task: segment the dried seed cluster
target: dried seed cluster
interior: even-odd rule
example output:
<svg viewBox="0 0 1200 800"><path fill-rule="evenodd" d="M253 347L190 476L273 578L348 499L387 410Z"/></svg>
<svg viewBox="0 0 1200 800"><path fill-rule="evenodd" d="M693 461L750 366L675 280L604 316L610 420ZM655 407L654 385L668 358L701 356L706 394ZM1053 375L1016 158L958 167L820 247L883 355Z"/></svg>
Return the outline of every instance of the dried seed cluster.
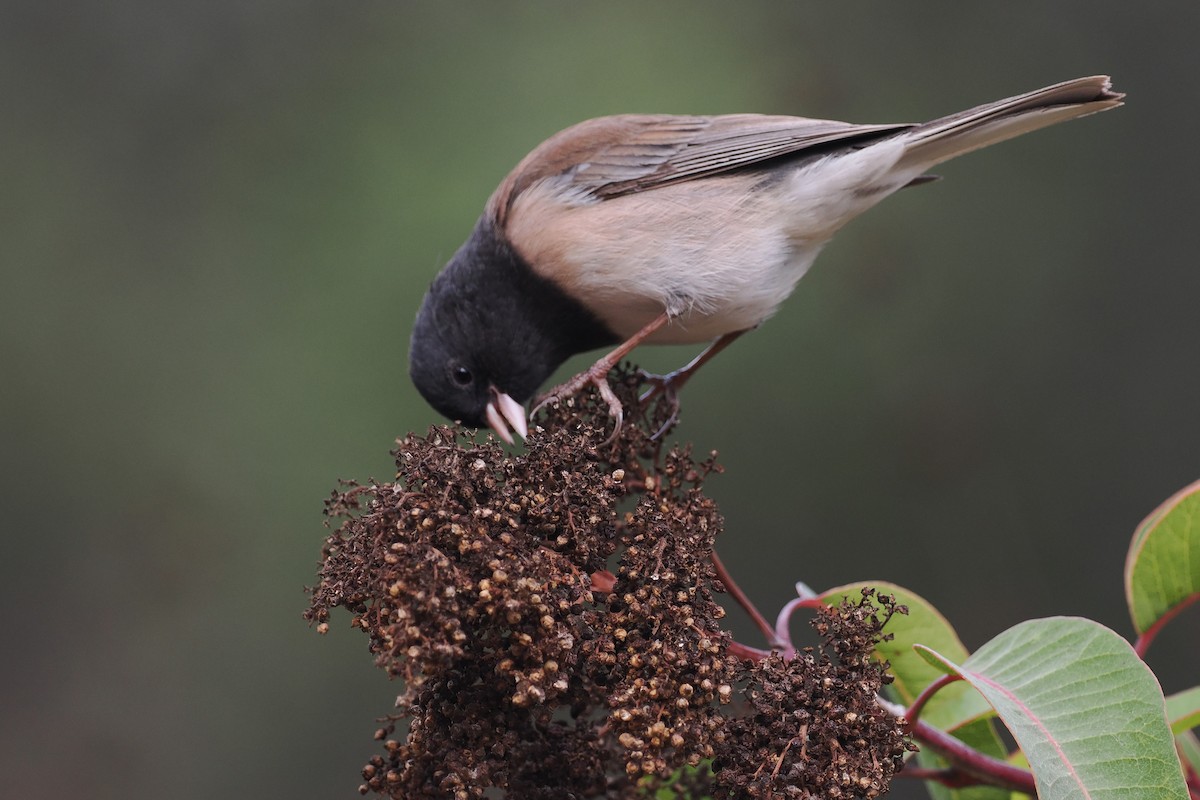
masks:
<svg viewBox="0 0 1200 800"><path fill-rule="evenodd" d="M636 376L628 371L614 387L630 413L614 442L606 407L591 394L549 411L523 453L513 457L491 440L478 441L446 426L398 442L396 482L347 486L328 500L328 514L343 521L327 542L308 617L325 632L332 608L344 607L367 636L379 666L405 683L396 714L377 734L384 747L364 768L361 790L401 798L529 798L646 797L657 786L674 786L677 797L873 797L884 790L904 748L897 725L873 704L885 673L868 658L881 624L870 606L848 607L821 617L831 656L807 652L788 662L774 657L756 664L729 655L710 552L723 520L701 487L715 463L695 460L686 449L664 453L646 431L657 431L672 410L664 403L638 406Z"/></svg>
<svg viewBox="0 0 1200 800"><path fill-rule="evenodd" d="M911 745L901 737L896 720L875 702L875 696L892 677L869 656L876 643L886 637L881 628L898 608L891 596L876 596L881 611L870 602L876 592L865 587L861 601L822 609L813 623L826 645L820 653L808 648L789 661L774 655L747 668L746 696L749 708L730 721L729 733L739 744L720 756L720 773L735 790L732 796L756 798L875 798L887 791L892 775L900 768Z"/></svg>

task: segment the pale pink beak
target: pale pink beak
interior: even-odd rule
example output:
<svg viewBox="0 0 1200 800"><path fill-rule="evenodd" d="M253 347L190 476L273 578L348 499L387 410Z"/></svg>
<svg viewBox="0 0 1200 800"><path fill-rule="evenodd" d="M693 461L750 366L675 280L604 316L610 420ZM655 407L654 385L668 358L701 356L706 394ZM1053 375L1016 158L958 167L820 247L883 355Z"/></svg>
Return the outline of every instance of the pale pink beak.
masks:
<svg viewBox="0 0 1200 800"><path fill-rule="evenodd" d="M486 405L485 416L489 425L497 435L508 444L514 444L514 439L510 427L523 439L527 438L528 431L524 407L507 394L499 391L495 386L490 387L491 399Z"/></svg>

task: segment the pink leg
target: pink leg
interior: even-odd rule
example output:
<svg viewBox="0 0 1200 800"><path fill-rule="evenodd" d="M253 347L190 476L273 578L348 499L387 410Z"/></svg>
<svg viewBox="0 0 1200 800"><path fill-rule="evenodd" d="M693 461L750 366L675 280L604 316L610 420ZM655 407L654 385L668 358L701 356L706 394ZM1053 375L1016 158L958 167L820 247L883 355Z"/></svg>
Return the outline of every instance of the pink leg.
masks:
<svg viewBox="0 0 1200 800"><path fill-rule="evenodd" d="M701 367L748 330L748 329L722 335L691 361L683 367L665 375L655 375L642 372L643 379L653 385L639 399L643 403L659 394L664 394L671 407L671 412L664 424L651 438L656 440L677 421L679 405L677 394L682 387Z"/></svg>
<svg viewBox="0 0 1200 800"><path fill-rule="evenodd" d="M611 415L616 421L614 436L620 431L623 423L623 407L613 392L607 381L607 374L636 347L670 321L670 315L665 311L615 349L600 359L587 369L566 382L554 388L538 399L530 413L531 418L541 407L552 401L561 401L576 394L589 384L596 387L607 404Z"/></svg>
<svg viewBox="0 0 1200 800"><path fill-rule="evenodd" d="M750 329L746 329L722 335L686 365L663 376L645 376L656 385L646 392L640 399L644 401L661 392L676 392L706 363L727 347L734 341Z"/></svg>

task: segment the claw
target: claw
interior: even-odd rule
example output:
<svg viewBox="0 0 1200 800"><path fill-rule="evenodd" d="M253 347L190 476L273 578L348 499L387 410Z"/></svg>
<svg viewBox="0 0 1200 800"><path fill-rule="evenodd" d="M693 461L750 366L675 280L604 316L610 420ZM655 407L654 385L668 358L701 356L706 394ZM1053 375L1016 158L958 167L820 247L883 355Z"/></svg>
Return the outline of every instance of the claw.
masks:
<svg viewBox="0 0 1200 800"><path fill-rule="evenodd" d="M588 384L595 386L608 406L610 415L614 417L616 424L614 432L605 444L613 442L619 434L623 423L623 407L606 380L609 370L616 366L635 347L671 321L670 313L664 311L615 349L599 360L587 370L549 392L536 402L530 416L534 414L551 401L561 401L576 394Z"/></svg>
<svg viewBox="0 0 1200 800"><path fill-rule="evenodd" d="M650 388L639 397L639 403L643 405L655 397L661 395L670 406L670 412L666 419L655 433L650 437L651 441L657 441L678 422L680 403L678 397L676 380L683 370L677 370L665 375L659 375L639 370L639 378L644 382L650 384Z"/></svg>
<svg viewBox="0 0 1200 800"><path fill-rule="evenodd" d="M623 425L623 406L612 390L607 380L607 364L600 362L550 391L537 400L530 414L531 417L548 404L561 402L577 394L589 384L596 388L607 405L610 414L615 420L614 432L603 444L609 444L617 438Z"/></svg>

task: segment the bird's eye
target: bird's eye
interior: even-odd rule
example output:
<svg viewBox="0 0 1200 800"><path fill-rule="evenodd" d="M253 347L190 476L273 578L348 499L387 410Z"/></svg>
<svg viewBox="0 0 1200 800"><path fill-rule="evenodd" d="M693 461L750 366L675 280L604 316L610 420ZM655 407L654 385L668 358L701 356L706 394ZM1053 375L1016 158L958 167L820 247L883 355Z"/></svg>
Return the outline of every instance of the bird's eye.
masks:
<svg viewBox="0 0 1200 800"><path fill-rule="evenodd" d="M462 366L456 366L452 368L451 373L454 381L461 386L466 386L473 382L473 376L470 370Z"/></svg>

